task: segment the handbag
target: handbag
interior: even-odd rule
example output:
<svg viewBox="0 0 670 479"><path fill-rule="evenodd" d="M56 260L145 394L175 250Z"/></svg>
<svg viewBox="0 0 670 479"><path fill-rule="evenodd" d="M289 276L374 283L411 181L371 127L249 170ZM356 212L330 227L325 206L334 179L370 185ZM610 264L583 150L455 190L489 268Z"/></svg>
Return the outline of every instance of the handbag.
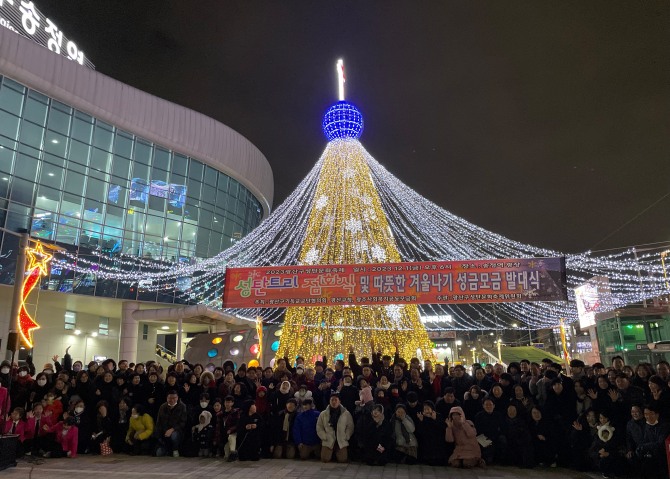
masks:
<svg viewBox="0 0 670 479"><path fill-rule="evenodd" d="M100 444L100 452L102 456L108 456L114 453L109 443L110 442L109 438L101 443Z"/></svg>

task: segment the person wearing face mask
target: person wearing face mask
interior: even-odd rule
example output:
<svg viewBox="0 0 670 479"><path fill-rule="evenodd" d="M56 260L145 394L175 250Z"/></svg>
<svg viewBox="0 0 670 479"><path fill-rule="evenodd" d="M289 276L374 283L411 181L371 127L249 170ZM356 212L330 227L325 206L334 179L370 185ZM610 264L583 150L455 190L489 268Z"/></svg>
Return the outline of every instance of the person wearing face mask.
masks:
<svg viewBox="0 0 670 479"><path fill-rule="evenodd" d="M84 401L80 400L75 403L73 408L65 414L66 416L74 419L74 424L77 428L78 432L78 444L77 448L78 454L85 454L89 452L92 431L91 428L91 421L90 416L86 410Z"/></svg>
<svg viewBox="0 0 670 479"><path fill-rule="evenodd" d="M477 414L483 410L483 405L482 407L483 400L486 396L485 392L483 392L479 386L473 384L465 394L463 403L462 407L465 413L466 417L474 419Z"/></svg>
<svg viewBox="0 0 670 479"><path fill-rule="evenodd" d="M167 399L165 403L160 406L156 423L155 431L158 441L158 446L156 450L156 456L172 455L174 457L179 457L179 450L187 420L187 409L185 404L179 400L178 392L174 390L170 390L167 395Z"/></svg>
<svg viewBox="0 0 670 479"><path fill-rule="evenodd" d="M11 364L8 360L4 360L0 365L0 385L6 388L9 387L10 383Z"/></svg>
<svg viewBox="0 0 670 479"><path fill-rule="evenodd" d="M43 400L49 390L51 386L49 385L48 378L44 373L40 373L36 376L33 389L31 393L30 398L31 408L33 404L34 404Z"/></svg>
<svg viewBox="0 0 670 479"><path fill-rule="evenodd" d="M32 390L34 387L34 380L29 373L28 366L22 366L18 369L18 373L11 386L10 395L13 406L25 408L28 404Z"/></svg>

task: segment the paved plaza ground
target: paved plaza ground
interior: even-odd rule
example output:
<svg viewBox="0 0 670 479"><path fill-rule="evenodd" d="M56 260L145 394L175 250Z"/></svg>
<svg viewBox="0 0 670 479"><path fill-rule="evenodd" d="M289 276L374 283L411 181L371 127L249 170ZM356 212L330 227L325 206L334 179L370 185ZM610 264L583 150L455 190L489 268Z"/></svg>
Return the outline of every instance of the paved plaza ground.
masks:
<svg viewBox="0 0 670 479"><path fill-rule="evenodd" d="M541 469L527 470L510 467L490 467L483 469L461 470L451 468L424 466L388 465L384 467L373 467L356 463L343 465L337 464L325 464L315 461L304 462L288 460L262 460L258 462L243 462L227 463L217 459L133 457L122 455L108 457L85 456L74 459L60 459L40 460L37 465L21 460L17 466L0 472L0 477L10 479L60 479L97 478L151 479L164 478L187 479L191 478L224 479L287 479L291 478L312 479L364 479L379 478L402 479L474 479L483 478L490 479L535 478L539 476L545 479L590 479L597 477L565 469Z"/></svg>

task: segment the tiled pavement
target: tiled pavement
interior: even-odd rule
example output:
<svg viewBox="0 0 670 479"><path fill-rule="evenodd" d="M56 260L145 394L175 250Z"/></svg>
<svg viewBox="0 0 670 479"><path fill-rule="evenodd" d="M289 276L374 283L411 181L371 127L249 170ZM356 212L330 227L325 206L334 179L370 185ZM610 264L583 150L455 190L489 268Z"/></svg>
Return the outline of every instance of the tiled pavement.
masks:
<svg viewBox="0 0 670 479"><path fill-rule="evenodd" d="M565 469L542 469L526 470L510 467L490 467L483 469L461 470L451 468L424 466L388 465L384 467L373 467L356 463L343 465L337 464L322 464L316 461L264 460L255 463L245 462L226 463L218 459L133 457L122 455L108 457L84 456L73 459L57 459L41 460L36 464L20 460L18 466L0 472L0 478L15 479L70 479L87 478L149 479L158 478L191 479L203 478L210 479L288 479L292 478L311 479L367 479L378 478L401 479L436 479L440 478L459 479L503 479L524 478L533 479L539 476L545 479L589 479L593 476Z"/></svg>

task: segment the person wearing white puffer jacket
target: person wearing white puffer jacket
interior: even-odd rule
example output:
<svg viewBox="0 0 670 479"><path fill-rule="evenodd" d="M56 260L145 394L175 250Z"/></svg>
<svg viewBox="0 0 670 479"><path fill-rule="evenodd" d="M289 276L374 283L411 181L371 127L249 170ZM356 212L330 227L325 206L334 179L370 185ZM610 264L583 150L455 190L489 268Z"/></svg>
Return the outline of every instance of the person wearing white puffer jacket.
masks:
<svg viewBox="0 0 670 479"><path fill-rule="evenodd" d="M334 454L338 462L347 462L349 441L354 431L354 424L352 416L346 408L341 405L338 393L334 392L330 395L329 406L325 410L320 413L317 423L317 434L322 441L321 458L322 462L330 462Z"/></svg>

